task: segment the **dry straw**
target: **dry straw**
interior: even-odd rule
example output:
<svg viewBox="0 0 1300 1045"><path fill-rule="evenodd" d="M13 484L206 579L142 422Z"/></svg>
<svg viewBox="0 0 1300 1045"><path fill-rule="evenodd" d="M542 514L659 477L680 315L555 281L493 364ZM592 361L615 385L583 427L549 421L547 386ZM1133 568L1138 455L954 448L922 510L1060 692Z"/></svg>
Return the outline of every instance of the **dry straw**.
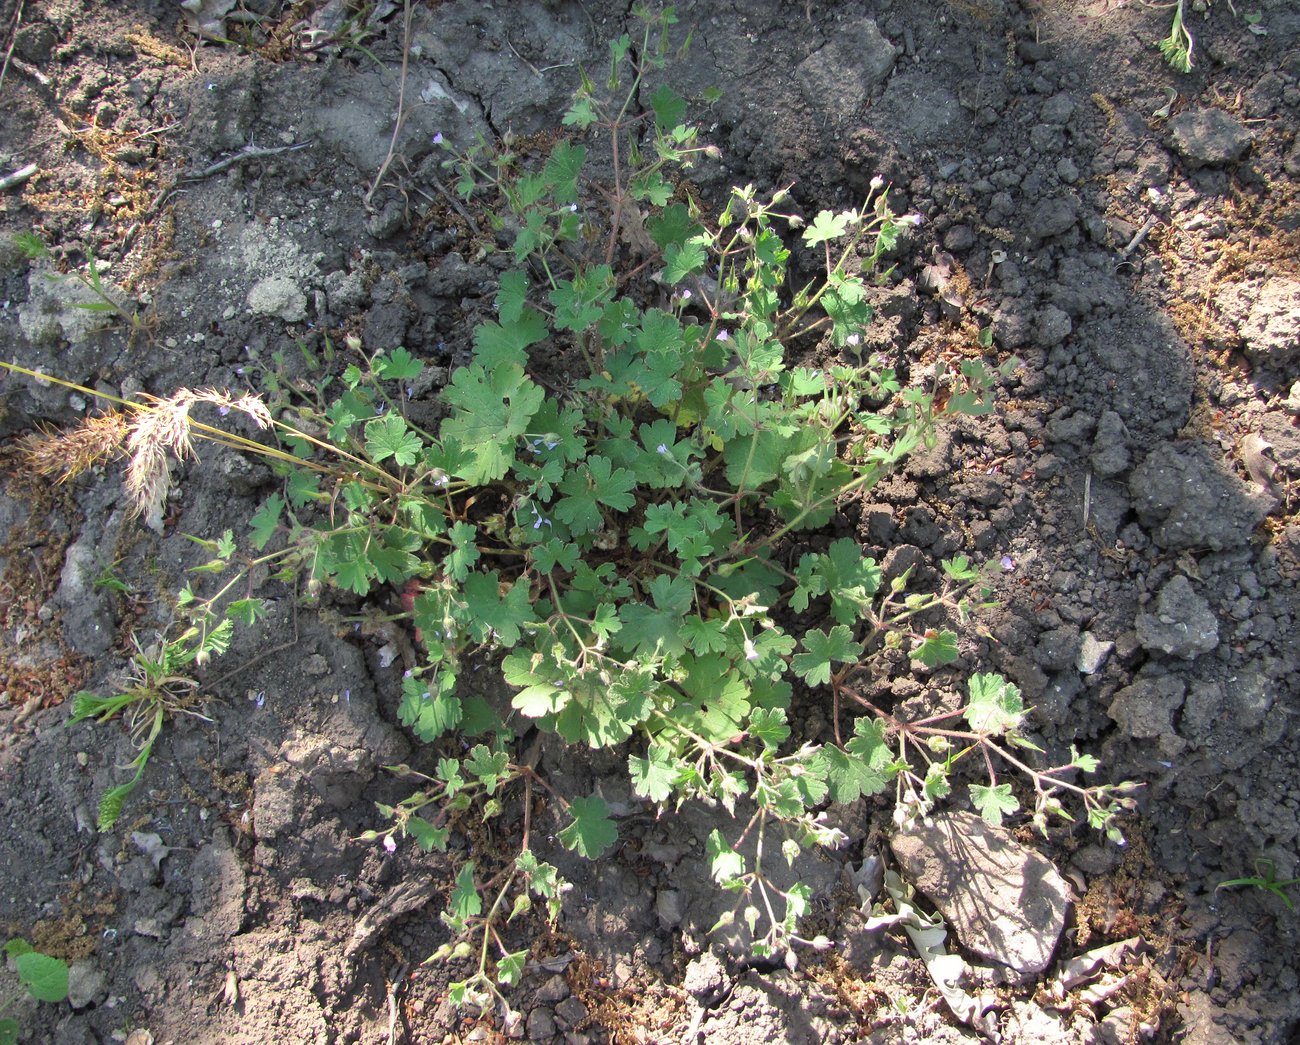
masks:
<svg viewBox="0 0 1300 1045"><path fill-rule="evenodd" d="M144 404L131 404L132 412L116 411L89 418L68 431L32 437L23 446L30 466L39 474L66 481L107 460L123 454L129 459L124 480L133 513L156 525L170 487L169 455L180 461L195 455L191 439L192 420L189 412L197 402L214 405L224 414L233 410L252 419L260 430L272 426L272 418L266 405L255 395L245 394L237 398L216 389L191 390L183 388L169 397Z"/></svg>

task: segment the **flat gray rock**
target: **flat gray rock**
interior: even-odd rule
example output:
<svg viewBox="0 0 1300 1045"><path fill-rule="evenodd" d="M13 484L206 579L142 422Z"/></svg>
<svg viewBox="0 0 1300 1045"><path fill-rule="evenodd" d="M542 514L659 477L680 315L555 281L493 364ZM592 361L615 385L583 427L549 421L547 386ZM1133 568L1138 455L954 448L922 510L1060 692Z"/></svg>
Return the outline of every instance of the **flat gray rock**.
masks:
<svg viewBox="0 0 1300 1045"><path fill-rule="evenodd" d="M1129 490L1141 523L1152 531L1156 545L1173 550L1204 547L1217 551L1245 546L1273 503L1272 499L1236 476L1201 443L1159 445L1131 472Z"/></svg>
<svg viewBox="0 0 1300 1045"><path fill-rule="evenodd" d="M1207 601L1197 594L1186 576L1178 575L1168 582L1159 592L1155 613L1139 613L1136 619L1136 633L1139 641L1144 648L1189 660L1214 649L1219 643L1218 621Z"/></svg>
<svg viewBox="0 0 1300 1045"><path fill-rule="evenodd" d="M1251 144L1252 137L1248 129L1229 113L1212 108L1185 112L1173 118L1169 124L1170 144L1190 168L1208 167L1220 167L1236 161L1242 157Z"/></svg>
<svg viewBox="0 0 1300 1045"><path fill-rule="evenodd" d="M1247 355L1254 361L1280 365L1294 360L1300 353L1300 279L1278 276L1266 281L1252 302L1246 322L1241 331Z"/></svg>
<svg viewBox="0 0 1300 1045"><path fill-rule="evenodd" d="M1049 860L1016 842L1007 831L990 825L971 813L958 811L936 815L928 826L922 824L891 839L891 848L905 876L939 909L963 947L988 960L1007 967L1023 977L1042 972L1050 963L1064 926L1069 897L1067 885Z"/></svg>

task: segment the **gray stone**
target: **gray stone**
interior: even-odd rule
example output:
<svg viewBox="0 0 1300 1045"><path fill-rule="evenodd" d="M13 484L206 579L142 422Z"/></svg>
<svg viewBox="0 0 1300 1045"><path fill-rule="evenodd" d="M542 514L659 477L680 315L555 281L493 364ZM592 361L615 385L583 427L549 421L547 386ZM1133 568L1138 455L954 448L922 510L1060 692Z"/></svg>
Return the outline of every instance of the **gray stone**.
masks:
<svg viewBox="0 0 1300 1045"><path fill-rule="evenodd" d="M542 1041L551 1038L556 1032L556 1025L551 1015L545 1008L535 1008L530 1013L526 1022L526 1030L528 1041Z"/></svg>
<svg viewBox="0 0 1300 1045"><path fill-rule="evenodd" d="M86 960L72 962L68 972L68 1003L74 1009L81 1009L103 1000L107 993L107 983L105 974L94 962Z"/></svg>
<svg viewBox="0 0 1300 1045"><path fill-rule="evenodd" d="M247 300L250 310L256 315L269 316L288 322L299 322L305 319L307 314L307 302L305 294L293 280L286 276L276 275L259 280L248 293Z"/></svg>
<svg viewBox="0 0 1300 1045"><path fill-rule="evenodd" d="M566 1029L573 1027L587 1018L589 1011L583 1002L575 996L569 995L557 1004L554 1011L560 1026Z"/></svg>
<svg viewBox="0 0 1300 1045"><path fill-rule="evenodd" d="M1074 226L1077 219L1077 209L1073 201L1066 196L1042 201L1031 208L1026 216L1025 223L1025 232L1033 240L1041 241L1063 234Z"/></svg>
<svg viewBox="0 0 1300 1045"><path fill-rule="evenodd" d="M253 815L259 839L272 840L288 829L298 821L301 811L297 793L297 775L265 771L254 780Z"/></svg>
<svg viewBox="0 0 1300 1045"><path fill-rule="evenodd" d="M1217 109L1202 109L1181 113L1169 122L1170 143L1188 167L1194 169L1205 166L1218 167L1234 162L1242 157L1251 144L1252 137L1248 129L1232 115Z"/></svg>
<svg viewBox="0 0 1300 1045"><path fill-rule="evenodd" d="M976 242L975 232L969 225L957 224L948 229L943 238L943 244L945 249L951 252L960 253L970 249Z"/></svg>
<svg viewBox="0 0 1300 1045"><path fill-rule="evenodd" d="M366 221L367 232L377 240L386 240L403 229L406 223L406 208L401 200L390 200L382 209L370 215Z"/></svg>
<svg viewBox="0 0 1300 1045"><path fill-rule="evenodd" d="M1054 305L1047 305L1040 310L1036 319L1034 329L1034 345L1043 348L1051 348L1061 343L1072 333L1073 323L1068 313Z"/></svg>
<svg viewBox="0 0 1300 1045"><path fill-rule="evenodd" d="M565 977L556 973L546 980L538 989L536 998L540 1003L553 1004L567 998L571 992Z"/></svg>
<svg viewBox="0 0 1300 1045"><path fill-rule="evenodd" d="M335 270L324 277L324 286L329 308L337 316L346 315L360 308L367 300L367 290L361 272L351 272L344 270Z"/></svg>
<svg viewBox="0 0 1300 1045"><path fill-rule="evenodd" d="M1182 680L1172 675L1141 672L1133 683L1117 692L1107 713L1132 739L1162 739L1162 750L1181 749L1182 743L1175 737L1172 725L1172 715L1182 706L1185 696L1185 687Z"/></svg>
<svg viewBox="0 0 1300 1045"><path fill-rule="evenodd" d="M74 345L86 342L96 333L112 325L116 317L99 309L104 300L77 277L59 273L43 265L34 265L28 274L28 298L18 309L19 326L25 336L34 346L53 347L62 339ZM128 311L134 307L128 295L105 277L105 268L101 266L101 283L109 298Z"/></svg>
<svg viewBox="0 0 1300 1045"><path fill-rule="evenodd" d="M1045 671L1055 671L1065 668L1076 660L1080 646L1080 636L1078 627L1070 623L1043 633L1034 652L1034 658Z"/></svg>
<svg viewBox="0 0 1300 1045"><path fill-rule="evenodd" d="M806 99L841 122L852 119L865 103L872 88L883 82L892 70L899 51L880 32L874 21L863 19L856 23L844 26L833 39L799 64L795 72Z"/></svg>
<svg viewBox="0 0 1300 1045"><path fill-rule="evenodd" d="M1279 276L1271 278L1264 284L1250 308L1246 321L1241 329L1246 355L1256 362L1278 365L1291 361L1300 355L1300 279Z"/></svg>
<svg viewBox="0 0 1300 1045"><path fill-rule="evenodd" d="M1094 674L1101 669L1115 646L1114 641L1102 641L1090 632L1086 632L1081 637L1076 666L1079 672L1086 675Z"/></svg>
<svg viewBox="0 0 1300 1045"><path fill-rule="evenodd" d="M717 998L725 991L728 979L722 961L711 951L706 951L687 965L682 984L683 989L697 999L706 1000Z"/></svg>
<svg viewBox="0 0 1300 1045"><path fill-rule="evenodd" d="M1273 498L1232 474L1202 443L1180 445L1164 444L1152 451L1131 473L1128 486L1141 523L1153 532L1154 541L1166 550L1204 547L1217 551L1245 546L1273 503Z"/></svg>
<svg viewBox="0 0 1300 1045"><path fill-rule="evenodd" d="M992 318L992 326L994 337L999 346L1009 350L1022 347L1029 343L1032 327L1032 321L1026 305L1017 298L1006 302L996 310Z"/></svg>
<svg viewBox="0 0 1300 1045"><path fill-rule="evenodd" d="M1100 478L1107 478L1119 474L1129 467L1131 461L1128 445L1129 434L1127 428L1118 413L1108 410L1100 416L1089 462L1095 475Z"/></svg>
<svg viewBox="0 0 1300 1045"><path fill-rule="evenodd" d="M1196 594L1186 576L1178 575L1167 583L1158 594L1156 613L1139 613L1136 619L1136 631L1139 641L1144 648L1189 660L1216 648L1219 642L1218 621L1206 600Z"/></svg>
<svg viewBox="0 0 1300 1045"><path fill-rule="evenodd" d="M891 848L905 876L938 907L963 947L1024 977L1042 972L1050 963L1064 926L1069 899L1068 886L1049 860L1018 843L1006 830L993 826L971 813L958 811L935 816L928 826L923 823L891 839Z"/></svg>
<svg viewBox="0 0 1300 1045"><path fill-rule="evenodd" d="M666 929L672 929L681 924L685 913L685 901L681 891L673 889L661 889L657 892L655 906L658 917L662 926Z"/></svg>
<svg viewBox="0 0 1300 1045"><path fill-rule="evenodd" d="M1045 124L1060 126L1066 125L1076 108L1074 100L1068 94L1057 94L1048 99L1044 103L1039 116Z"/></svg>
<svg viewBox="0 0 1300 1045"><path fill-rule="evenodd" d="M104 567L101 548L105 533L93 524L87 526L67 550L54 600L63 610L61 619L64 637L77 652L90 657L100 657L110 649L115 639L116 624L107 590L96 587L95 581Z"/></svg>
<svg viewBox="0 0 1300 1045"><path fill-rule="evenodd" d="M375 773L375 763L369 752L362 748L345 747L323 736L301 735L286 740L281 746L279 753L285 761L299 770L322 798L335 809L345 809L356 801Z"/></svg>

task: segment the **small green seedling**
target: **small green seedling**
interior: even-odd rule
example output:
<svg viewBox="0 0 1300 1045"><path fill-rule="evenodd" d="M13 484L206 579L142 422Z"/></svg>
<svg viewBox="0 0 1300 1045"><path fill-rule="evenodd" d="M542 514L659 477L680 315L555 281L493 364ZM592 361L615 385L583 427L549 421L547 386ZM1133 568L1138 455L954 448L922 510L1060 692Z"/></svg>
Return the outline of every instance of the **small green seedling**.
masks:
<svg viewBox="0 0 1300 1045"><path fill-rule="evenodd" d="M62 960L37 952L25 939L13 938L4 945L4 952L16 971L22 985L30 996L38 1001L59 1002L68 997L69 973L67 964ZM18 1041L21 1028L17 1020L10 1017L0 1017L0 1045L13 1045ZM22 995L16 994L0 1000L0 1013L7 1011Z"/></svg>
<svg viewBox="0 0 1300 1045"><path fill-rule="evenodd" d="M1160 49L1169 65L1179 72L1190 73L1192 66L1192 57L1194 46L1194 38L1185 25L1184 16L1184 0L1178 0L1174 5L1174 15L1169 36L1158 43Z"/></svg>
<svg viewBox="0 0 1300 1045"><path fill-rule="evenodd" d="M1295 911L1295 905L1285 890L1300 884L1300 878L1280 880L1276 877L1276 866L1273 861L1263 858L1255 860L1256 875L1232 879L1219 883L1216 889L1250 886L1268 891L1280 898L1289 910Z"/></svg>
<svg viewBox="0 0 1300 1045"><path fill-rule="evenodd" d="M145 320L139 311L130 308L111 293L103 281L101 269L93 255L88 255L85 273L78 271L68 274L52 273L49 278L56 280L75 279L91 291L97 300L74 303L74 307L86 311L120 319L126 324L133 338L145 329ZM48 246L36 233L24 232L14 236L14 243L30 261L53 260L53 255Z"/></svg>

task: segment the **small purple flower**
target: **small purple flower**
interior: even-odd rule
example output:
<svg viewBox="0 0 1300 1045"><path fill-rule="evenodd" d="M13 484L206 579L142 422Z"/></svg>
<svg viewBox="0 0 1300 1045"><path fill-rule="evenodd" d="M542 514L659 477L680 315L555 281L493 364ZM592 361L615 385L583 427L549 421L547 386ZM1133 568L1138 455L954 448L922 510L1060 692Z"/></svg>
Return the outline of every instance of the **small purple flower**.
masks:
<svg viewBox="0 0 1300 1045"><path fill-rule="evenodd" d="M849 335L846 339L846 344L850 346L856 346L860 344L861 340L861 335L856 332Z"/></svg>
<svg viewBox="0 0 1300 1045"><path fill-rule="evenodd" d="M391 835L386 835L383 841L383 848L390 854L394 853L397 848L397 844L395 840Z"/></svg>
<svg viewBox="0 0 1300 1045"><path fill-rule="evenodd" d="M1015 560L1009 555L1004 555L999 562L1004 572L1011 572L1015 570L1016 566Z"/></svg>
<svg viewBox="0 0 1300 1045"><path fill-rule="evenodd" d="M256 696L256 706L260 709L264 706L266 699L266 695L265 691L260 691Z"/></svg>
<svg viewBox="0 0 1300 1045"><path fill-rule="evenodd" d="M715 336L715 340L722 342L728 342L731 336L729 331L725 329L721 329Z"/></svg>
<svg viewBox="0 0 1300 1045"><path fill-rule="evenodd" d="M669 453L668 447L664 443L660 443L656 448L656 452L661 455L667 456Z"/></svg>
<svg viewBox="0 0 1300 1045"><path fill-rule="evenodd" d="M222 405L218 407L218 412L220 416L224 417L228 415L230 411L230 407Z"/></svg>
<svg viewBox="0 0 1300 1045"><path fill-rule="evenodd" d="M751 638L746 638L743 645L746 661L753 662L759 660L759 654L754 643Z"/></svg>
<svg viewBox="0 0 1300 1045"><path fill-rule="evenodd" d="M435 145L442 145L444 142L444 138L441 132L433 134L432 143Z"/></svg>
<svg viewBox="0 0 1300 1045"><path fill-rule="evenodd" d="M680 295L681 300L685 301L690 299L692 297L692 293L690 289L683 289Z"/></svg>

